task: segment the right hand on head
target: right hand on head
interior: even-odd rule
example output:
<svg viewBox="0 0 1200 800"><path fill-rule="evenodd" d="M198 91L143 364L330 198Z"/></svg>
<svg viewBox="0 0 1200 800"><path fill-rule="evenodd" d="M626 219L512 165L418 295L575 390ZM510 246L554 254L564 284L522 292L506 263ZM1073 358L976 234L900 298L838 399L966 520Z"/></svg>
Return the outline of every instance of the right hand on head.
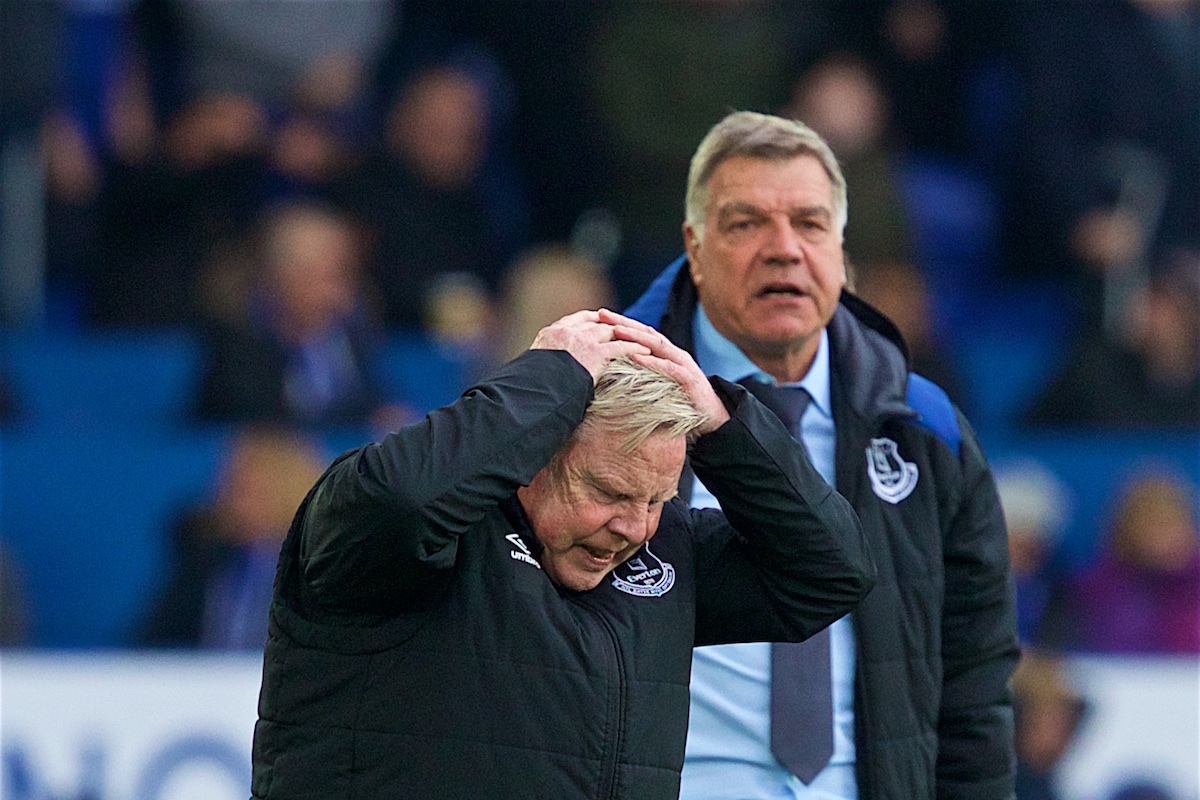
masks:
<svg viewBox="0 0 1200 800"><path fill-rule="evenodd" d="M581 364L591 374L594 382L610 361L625 356L650 354L650 348L642 344L616 338L615 325L602 321L599 311L584 310L566 316L540 330L529 349L565 350Z"/></svg>

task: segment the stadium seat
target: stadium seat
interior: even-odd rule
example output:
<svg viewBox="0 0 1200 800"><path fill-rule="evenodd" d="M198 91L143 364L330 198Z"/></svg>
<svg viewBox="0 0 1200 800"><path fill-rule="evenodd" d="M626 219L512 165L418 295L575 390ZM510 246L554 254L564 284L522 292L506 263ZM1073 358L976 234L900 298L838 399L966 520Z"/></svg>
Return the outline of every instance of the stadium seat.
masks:
<svg viewBox="0 0 1200 800"><path fill-rule="evenodd" d="M186 420L197 386L200 364L199 344L190 333L173 332L58 335L28 334L10 336L1 350L4 369L12 382L21 427L51 427L78 431L176 426Z"/></svg>
<svg viewBox="0 0 1200 800"><path fill-rule="evenodd" d="M216 472L226 434L218 429L166 435L141 431L106 429L91 433L64 428L17 430L0 438L0 534L21 570L33 613L33 644L48 647L112 647L126 645L131 626L142 612L165 571L170 529L176 515L189 503L201 501Z"/></svg>

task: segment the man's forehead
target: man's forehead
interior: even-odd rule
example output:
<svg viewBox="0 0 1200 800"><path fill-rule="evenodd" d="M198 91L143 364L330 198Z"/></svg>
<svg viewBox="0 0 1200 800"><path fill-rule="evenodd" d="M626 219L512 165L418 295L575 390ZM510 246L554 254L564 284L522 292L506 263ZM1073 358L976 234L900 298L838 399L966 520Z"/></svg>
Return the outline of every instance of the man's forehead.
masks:
<svg viewBox="0 0 1200 800"><path fill-rule="evenodd" d="M803 152L794 156L776 159L744 155L734 155L727 158L715 167L708 180L708 188L710 195L716 190L727 190L738 186L760 188L774 184L782 186L794 186L797 177L813 181L818 185L832 187L833 181L825 166L815 154Z"/></svg>
<svg viewBox="0 0 1200 800"><path fill-rule="evenodd" d="M778 203L765 202L758 202L752 199L737 197L730 197L719 200L715 206L718 218L725 218L745 214L751 215L765 213L777 210ZM784 205L784 210L793 216L832 218L832 210L830 205L820 203L816 204L807 202L796 202Z"/></svg>
<svg viewBox="0 0 1200 800"><path fill-rule="evenodd" d="M623 493L634 495L642 494L657 495L675 488L686 454L686 439L682 436L671 436L664 433L654 433L629 453L621 445L624 437L619 432L594 430L579 439L571 455L577 472L586 479L599 483L605 488L618 489Z"/></svg>

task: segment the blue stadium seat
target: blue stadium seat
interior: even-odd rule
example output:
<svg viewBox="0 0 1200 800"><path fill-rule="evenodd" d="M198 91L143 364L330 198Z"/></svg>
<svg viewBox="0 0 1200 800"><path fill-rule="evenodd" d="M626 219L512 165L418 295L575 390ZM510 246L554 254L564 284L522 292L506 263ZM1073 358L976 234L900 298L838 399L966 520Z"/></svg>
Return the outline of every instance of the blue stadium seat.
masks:
<svg viewBox="0 0 1200 800"><path fill-rule="evenodd" d="M379 367L384 389L390 399L405 403L421 414L454 401L473 381L475 364L467 354L444 345L418 333L392 333L382 347Z"/></svg>
<svg viewBox="0 0 1200 800"><path fill-rule="evenodd" d="M928 282L933 302L933 313L938 323L953 331L973 319L972 301L975 293L989 280L997 258L996 201L990 186L966 166L944 158L911 153L898 162L898 173L902 202L913 229L915 252L918 265Z"/></svg>
<svg viewBox="0 0 1200 800"><path fill-rule="evenodd" d="M201 500L215 477L226 435L219 429L170 434L106 429L89 433L65 428L17 430L0 438L0 534L21 569L33 609L33 644L49 647L110 647L126 645L133 621L141 614L164 573L172 522L185 505Z"/></svg>
<svg viewBox="0 0 1200 800"><path fill-rule="evenodd" d="M74 430L121 429L175 426L185 421L196 391L200 368L200 348L193 335L182 331L145 333L79 334L69 336L33 334L9 336L0 352L4 371L12 382L21 427L50 427Z"/></svg>

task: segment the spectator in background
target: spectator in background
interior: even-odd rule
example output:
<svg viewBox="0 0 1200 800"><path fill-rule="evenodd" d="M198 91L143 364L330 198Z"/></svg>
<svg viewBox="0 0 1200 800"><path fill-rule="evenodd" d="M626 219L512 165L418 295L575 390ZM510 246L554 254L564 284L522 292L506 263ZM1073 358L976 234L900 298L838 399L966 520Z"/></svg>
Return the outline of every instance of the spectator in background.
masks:
<svg viewBox="0 0 1200 800"><path fill-rule="evenodd" d="M430 292L445 275L469 275L493 293L504 265L524 242L527 222L520 179L491 166L502 157L492 150L505 140L498 138L505 92L502 73L486 55L465 52L417 71L398 91L387 115L382 147L373 148L340 188L340 201L364 226L369 238L368 270L381 293L384 320L389 327L421 328L430 321Z"/></svg>
<svg viewBox="0 0 1200 800"><path fill-rule="evenodd" d="M1200 99L1200 8L1186 0L1104 0L1082 4L1025 4L1015 16L1015 61L1022 69L1015 133L1019 145L1011 162L1005 223L1009 264L1015 274L1071 283L1070 298L1082 298L1083 325L1114 330L1113 308L1127 292L1137 292L1149 270L1174 248L1200 245Z"/></svg>
<svg viewBox="0 0 1200 800"><path fill-rule="evenodd" d="M359 101L361 76L358 63L348 58L331 57L315 64L277 113L274 122L270 147L271 193L273 197L309 197L331 202L336 196L337 187L352 167L359 152L362 122Z"/></svg>
<svg viewBox="0 0 1200 800"><path fill-rule="evenodd" d="M45 265L47 314L51 321L77 324L89 278L87 265L92 256L90 249L95 244L95 224L103 174L100 160L86 138L83 128L71 113L61 109L46 115L40 132L43 167L45 210Z"/></svg>
<svg viewBox="0 0 1200 800"><path fill-rule="evenodd" d="M530 247L519 254L502 279L499 299L494 301L479 281L460 275L447 275L434 283L429 299L427 332L460 367L463 389L505 362L524 352L543 327L575 311L611 308L616 299L605 269L598 261L565 243L542 243Z"/></svg>
<svg viewBox="0 0 1200 800"><path fill-rule="evenodd" d="M884 313L898 328L907 347L912 370L941 386L950 398L964 408L970 408L970 398L966 384L956 367L953 359L938 338L929 289L924 276L912 261L877 260L870 268L858 271L855 264L854 290L863 299Z"/></svg>
<svg viewBox="0 0 1200 800"><path fill-rule="evenodd" d="M264 206L300 192L324 194L348 159L360 107L360 75L382 37L392 5L386 0L306 4L302 11L286 3L231 4L212 0L136 0L125 11L128 46L114 69L103 96L105 129L98 145L103 171L102 187L95 204L95 255L88 273L84 315L94 325L188 325L199 321L199 271L211 256L247 234ZM73 140L59 132L54 139L61 164L83 163L64 159Z"/></svg>
<svg viewBox="0 0 1200 800"><path fill-rule="evenodd" d="M303 94L322 107L350 109L360 75L372 65L402 4L389 0L327 0L300 6L287 2L228 3L223 0L135 0L145 14L157 14L159 32L176 51L166 56L174 59L177 76L163 75L184 85L208 91L228 91L255 98L273 111L283 108Z"/></svg>
<svg viewBox="0 0 1200 800"><path fill-rule="evenodd" d="M892 103L892 130L896 144L906 152L959 167L982 166L998 157L994 145L1004 143L996 137L1008 135L1010 107L1004 94L986 97L995 106L981 109L979 95L1002 58L1013 4L951 0L860 0L833 3L838 47L855 52L874 65Z"/></svg>
<svg viewBox="0 0 1200 800"><path fill-rule="evenodd" d="M1116 509L1096 560L1070 583L1068 590L1076 647L1088 651L1114 653L1200 654L1200 549L1198 543L1195 485L1170 471L1152 470L1132 473L1120 493Z"/></svg>
<svg viewBox="0 0 1200 800"><path fill-rule="evenodd" d="M1184 259L1177 266L1153 277L1145 291L1129 296L1122 327L1115 335L1092 329L1084 332L1065 365L1034 401L1025 416L1026 424L1037 426L1051 425L1195 428L1200 425L1200 250Z"/></svg>
<svg viewBox="0 0 1200 800"><path fill-rule="evenodd" d="M854 186L854 212L847 222L844 248L855 266L856 276L861 280L880 262L911 262L913 258L912 235L901 195L896 163L899 153L892 139L890 98L870 64L851 52L837 51L823 57L800 77L792 88L792 99L784 115L804 120L826 140L838 159L849 186Z"/></svg>
<svg viewBox="0 0 1200 800"><path fill-rule="evenodd" d="M314 427L364 424L384 407L374 371L380 331L360 275L360 255L353 227L339 214L316 204L304 202L287 204L263 216L259 250L248 279L235 272L214 278L211 284L228 283L230 299L205 328L205 359L197 411L202 419L222 421L266 421Z"/></svg>
<svg viewBox="0 0 1200 800"><path fill-rule="evenodd" d="M1015 459L992 464L1007 527L1009 556L1016 588L1019 637L1024 644L1060 643L1059 634L1053 633L1061 623L1059 587L1061 578L1055 562L1056 548L1072 512L1070 495L1064 483L1042 463L1033 459Z"/></svg>
<svg viewBox="0 0 1200 800"><path fill-rule="evenodd" d="M135 633L135 644L146 647L198 647L214 649L258 649L266 642L268 612L280 546L301 500L324 468L325 460L313 442L298 434L275 428L244 428L231 441L215 483L212 502L187 511L174 528L172 569Z"/></svg>
<svg viewBox="0 0 1200 800"><path fill-rule="evenodd" d="M268 120L265 108L251 97L230 93L198 94L171 110L161 127L154 124L138 76L129 76L114 116L113 149L106 155L103 188L97 201L96 244L87 296L86 321L101 326L194 325L199 319L198 276L209 253L248 233L258 212L267 169Z"/></svg>
<svg viewBox="0 0 1200 800"><path fill-rule="evenodd" d="M603 267L592 259L561 244L542 244L530 248L519 256L504 277L500 320L502 345L497 357L501 364L527 350L538 331L554 321L578 310L610 307L615 302L614 291Z"/></svg>
<svg viewBox="0 0 1200 800"><path fill-rule="evenodd" d="M593 114L602 187L598 200L616 215L621 229L623 253L612 275L619 298L626 305L636 298L664 262L678 253L678 187L684 183L694 147L715 118L733 108L780 108L787 102L794 77L818 56L833 33L830 0L792 0L784 3L753 0L686 0L666 3L635 2L603 4L587 43L589 108Z"/></svg>
<svg viewBox="0 0 1200 800"><path fill-rule="evenodd" d="M1056 787L1056 772L1062 759L1076 738L1087 711L1087 702L1070 686L1062 658L1037 650L1024 653L1013 677L1017 763L1016 800L1058 800L1061 796Z"/></svg>

